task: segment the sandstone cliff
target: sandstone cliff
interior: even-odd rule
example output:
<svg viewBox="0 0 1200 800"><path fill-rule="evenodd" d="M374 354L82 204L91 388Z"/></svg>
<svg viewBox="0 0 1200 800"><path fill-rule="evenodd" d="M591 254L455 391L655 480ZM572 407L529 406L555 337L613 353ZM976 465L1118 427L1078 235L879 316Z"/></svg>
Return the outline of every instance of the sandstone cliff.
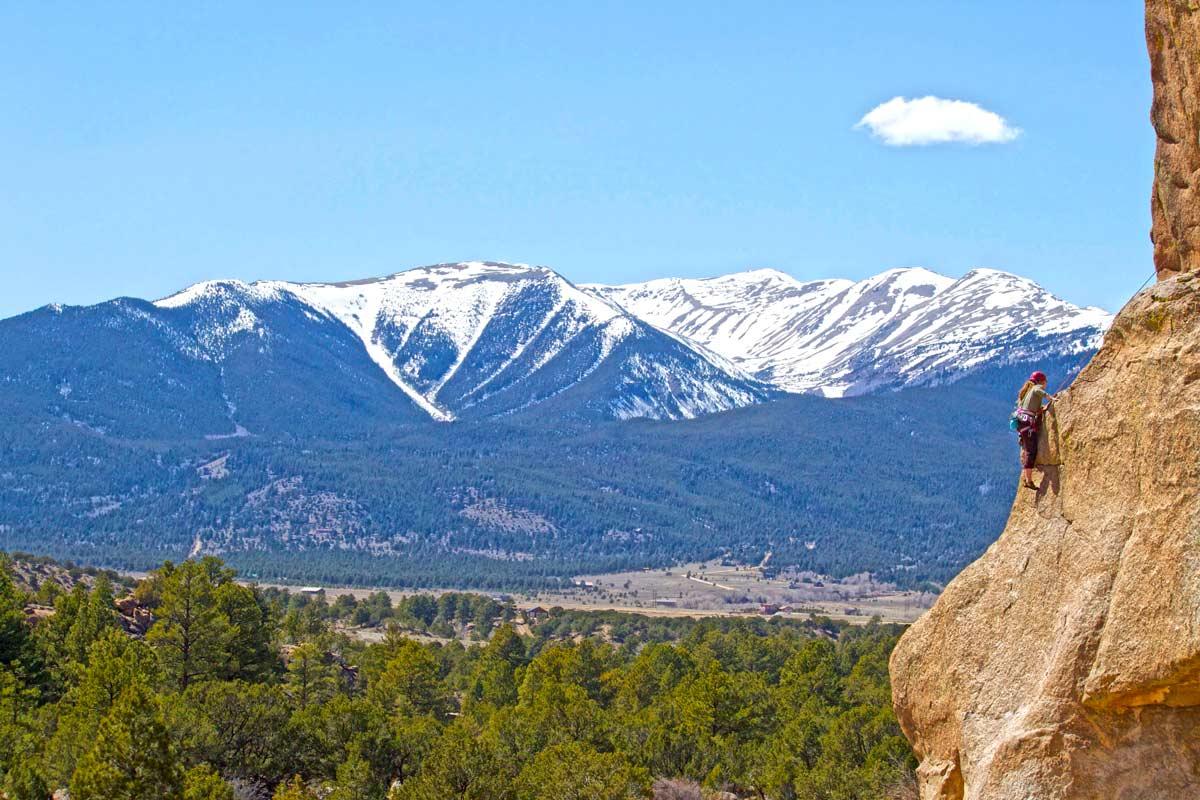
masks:
<svg viewBox="0 0 1200 800"><path fill-rule="evenodd" d="M1148 0L1147 31L1155 82L1154 122L1160 138L1156 163L1153 233L1159 283L1135 297L1118 316L1100 352L1061 398L1047 427L1051 447L1039 492L1019 492L1001 539L949 585L934 607L903 636L892 657L894 702L902 726L919 756L922 798L953 800L1056 800L1200 798L1200 271L1200 198L1195 193L1200 127L1200 2Z"/></svg>

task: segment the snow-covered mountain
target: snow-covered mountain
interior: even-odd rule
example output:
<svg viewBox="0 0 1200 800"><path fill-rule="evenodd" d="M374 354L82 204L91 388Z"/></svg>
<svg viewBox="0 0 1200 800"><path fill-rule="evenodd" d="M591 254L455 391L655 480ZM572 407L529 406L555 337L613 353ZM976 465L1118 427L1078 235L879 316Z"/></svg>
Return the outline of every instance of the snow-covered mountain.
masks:
<svg viewBox="0 0 1200 800"><path fill-rule="evenodd" d="M346 434L396 422L492 418L528 412L587 419L684 419L758 403L786 391L840 396L956 379L977 369L1085 354L1096 346L1111 318L1104 311L1061 302L1028 280L992 270L976 270L955 281L920 269L893 270L857 283L844 280L801 282L775 271L761 270L706 280L669 279L634 285L577 287L548 268L471 261L418 268L381 278L339 283L207 281L152 303L127 297L87 307L50 306L0 322L0 411L40 418L48 415L102 432L142 437Z"/></svg>
<svg viewBox="0 0 1200 800"><path fill-rule="evenodd" d="M573 413L613 417L687 418L759 402L771 391L718 356L641 321L611 301L579 289L550 269L496 263L468 262L418 268L382 278L340 283L315 283L214 281L198 284L154 303L163 312L190 312L189 333L207 356L218 361L239 336L271 337L272 327L262 325L263 308L294 307L314 326L335 322L354 334L365 353L406 397L436 420L503 415L551 402Z"/></svg>
<svg viewBox="0 0 1200 800"><path fill-rule="evenodd" d="M789 392L815 392L830 396L862 394L876 390L951 380L983 367L1086 352L1097 347L1112 317L1099 308L1081 308L1055 297L1030 280L996 270L976 269L956 280L920 268L890 270L862 281L830 280L802 282L776 270L755 270L709 279L665 279L619 286L590 285L583 288L622 306L647 322L696 342L721 355L758 378Z"/></svg>

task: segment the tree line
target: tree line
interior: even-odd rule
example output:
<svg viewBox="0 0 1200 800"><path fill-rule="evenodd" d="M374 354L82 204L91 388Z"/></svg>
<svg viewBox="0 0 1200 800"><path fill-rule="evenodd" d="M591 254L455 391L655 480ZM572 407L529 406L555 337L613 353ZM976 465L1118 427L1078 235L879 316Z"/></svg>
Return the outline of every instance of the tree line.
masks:
<svg viewBox="0 0 1200 800"><path fill-rule="evenodd" d="M474 594L416 595L394 604L382 592L363 599L314 597L241 584L231 569L215 558L162 564L120 598L105 573L53 597L54 613L27 620L27 595L4 566L0 580L0 793L13 800L42 800L65 788L73 800L231 800L236 797L284 800L532 800L702 797L715 790L771 800L873 800L910 789L914 760L891 712L886 660L898 632L894 627L723 620L644 624L638 616L614 635L614 615L556 614L537 624L504 603ZM370 643L347 627L365 624L377 634Z"/></svg>

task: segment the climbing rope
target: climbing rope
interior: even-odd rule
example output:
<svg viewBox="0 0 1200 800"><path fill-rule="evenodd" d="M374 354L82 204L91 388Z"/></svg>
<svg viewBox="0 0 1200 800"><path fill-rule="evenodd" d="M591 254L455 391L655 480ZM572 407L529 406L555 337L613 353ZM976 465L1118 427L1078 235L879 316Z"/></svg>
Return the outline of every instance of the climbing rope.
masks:
<svg viewBox="0 0 1200 800"><path fill-rule="evenodd" d="M1157 276L1157 271L1151 273L1144 283L1139 288L1134 295L1135 296L1145 289L1148 284ZM1082 376L1082 372L1073 379L1072 383L1093 383L1098 379L1089 379ZM1112 359L1107 362L1097 364L1098 368L1102 370L1107 369Z"/></svg>
<svg viewBox="0 0 1200 800"><path fill-rule="evenodd" d="M1152 280L1156 277L1157 272L1155 271L1150 274L1150 275L1145 282L1141 285L1137 291L1135 291L1135 295L1141 292L1149 283Z"/></svg>

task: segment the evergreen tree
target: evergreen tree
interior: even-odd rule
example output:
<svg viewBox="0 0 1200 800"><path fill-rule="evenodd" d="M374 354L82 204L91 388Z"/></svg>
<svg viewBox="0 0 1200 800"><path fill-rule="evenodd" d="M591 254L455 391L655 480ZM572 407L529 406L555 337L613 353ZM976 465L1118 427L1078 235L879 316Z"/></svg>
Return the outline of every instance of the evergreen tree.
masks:
<svg viewBox="0 0 1200 800"><path fill-rule="evenodd" d="M347 759L337 768L334 790L328 795L328 800L376 800L382 796L386 788L382 786L372 771L370 765L357 748L353 748Z"/></svg>
<svg viewBox="0 0 1200 800"><path fill-rule="evenodd" d="M201 562L186 561L163 575L161 589L161 601L157 611L158 620L148 634L147 641L157 649L167 676L182 692L194 681L215 674L228 659L222 647L231 637L230 623L216 604L214 574L220 579L222 573L208 560Z"/></svg>
<svg viewBox="0 0 1200 800"><path fill-rule="evenodd" d="M207 763L225 776L250 782L273 784L285 778L295 769L298 751L296 721L281 687L269 684L211 680L194 683L185 693L169 695L168 718L179 742L180 754L189 763Z"/></svg>
<svg viewBox="0 0 1200 800"><path fill-rule="evenodd" d="M70 626L65 633L62 656L73 666L82 665L86 660L88 650L105 632L117 628L117 618L111 582L102 574L97 578L91 591L86 593L86 598L81 604Z"/></svg>
<svg viewBox="0 0 1200 800"><path fill-rule="evenodd" d="M223 662L219 668L220 677L229 680L263 680L273 673L278 665L278 659L272 650L270 638L271 632L267 610L256 591L230 580L217 586L214 595L216 607L227 622L226 640L223 644Z"/></svg>
<svg viewBox="0 0 1200 800"><path fill-rule="evenodd" d="M50 788L45 778L45 772L39 750L40 737L27 736L15 751L11 751L12 762L4 773L2 796L10 800L46 800L51 794Z"/></svg>
<svg viewBox="0 0 1200 800"><path fill-rule="evenodd" d="M403 714L421 714L440 717L448 712L447 697L440 680L439 666L435 658L424 648L415 641L405 640L398 644L380 676L373 682L368 691L370 698L384 707Z"/></svg>
<svg viewBox="0 0 1200 800"><path fill-rule="evenodd" d="M335 800L542 800L546 798L631 798L644 796L649 776L671 776L737 794L783 800L875 800L912 785L915 763L891 710L886 661L899 630L874 623L857 629L820 620L658 619L606 612L556 611L527 638L501 624L487 644L419 643L395 626L381 642L366 643L335 631L331 622L359 616L419 624L409 607L438 615L435 624L457 628L503 607L467 593L421 604L341 597L333 604L280 590L239 587L219 560L163 566L136 589L163 614L147 643L104 621L112 599L103 584L59 596L62 628L45 619L34 638L9 625L11 665L0 664L0 797L45 800L50 792L70 787L72 798L229 800L232 787L276 787L279 798ZM40 691L20 669L29 651L50 643L71 666L62 693ZM297 613L299 642L287 646L281 622L290 611ZM11 611L19 607L20 593L6 593L0 579L0 597ZM192 641L187 669L180 642ZM275 668L287 653L287 670Z"/></svg>
<svg viewBox="0 0 1200 800"><path fill-rule="evenodd" d="M632 766L625 757L616 753L600 753L578 741L550 747L536 755L521 772L516 782L518 800L632 800L648 797L650 780L648 773Z"/></svg>
<svg viewBox="0 0 1200 800"><path fill-rule="evenodd" d="M94 745L80 761L71 779L70 790L72 800L177 800L181 798L182 775L155 697L144 685L135 682L123 692L99 726Z"/></svg>
<svg viewBox="0 0 1200 800"><path fill-rule="evenodd" d="M14 583L10 574L10 563L6 558L0 561L0 666L10 671L20 683L28 687L40 685L44 677L42 663L25 618L25 598Z"/></svg>
<svg viewBox="0 0 1200 800"><path fill-rule="evenodd" d="M504 764L484 741L473 732L460 725L449 726L426 759L418 775L393 790L388 800L516 800L509 774L510 765Z"/></svg>
<svg viewBox="0 0 1200 800"><path fill-rule="evenodd" d="M184 775L183 779L182 800L235 800L234 788L219 775L209 765L199 765L187 771Z"/></svg>
<svg viewBox="0 0 1200 800"><path fill-rule="evenodd" d="M143 642L129 637L118 629L106 631L89 649L86 663L78 672L78 680L62 700L63 711L53 735L47 744L47 767L51 777L64 783L69 781L76 764L92 746L102 719L111 711L120 696L131 686L155 687L159 681L158 661L153 651Z"/></svg>
<svg viewBox="0 0 1200 800"><path fill-rule="evenodd" d="M332 695L336 688L337 682L335 667L329 663L326 654L313 643L307 642L293 648L288 656L285 684L289 695L295 704L302 707L315 702L324 702Z"/></svg>

